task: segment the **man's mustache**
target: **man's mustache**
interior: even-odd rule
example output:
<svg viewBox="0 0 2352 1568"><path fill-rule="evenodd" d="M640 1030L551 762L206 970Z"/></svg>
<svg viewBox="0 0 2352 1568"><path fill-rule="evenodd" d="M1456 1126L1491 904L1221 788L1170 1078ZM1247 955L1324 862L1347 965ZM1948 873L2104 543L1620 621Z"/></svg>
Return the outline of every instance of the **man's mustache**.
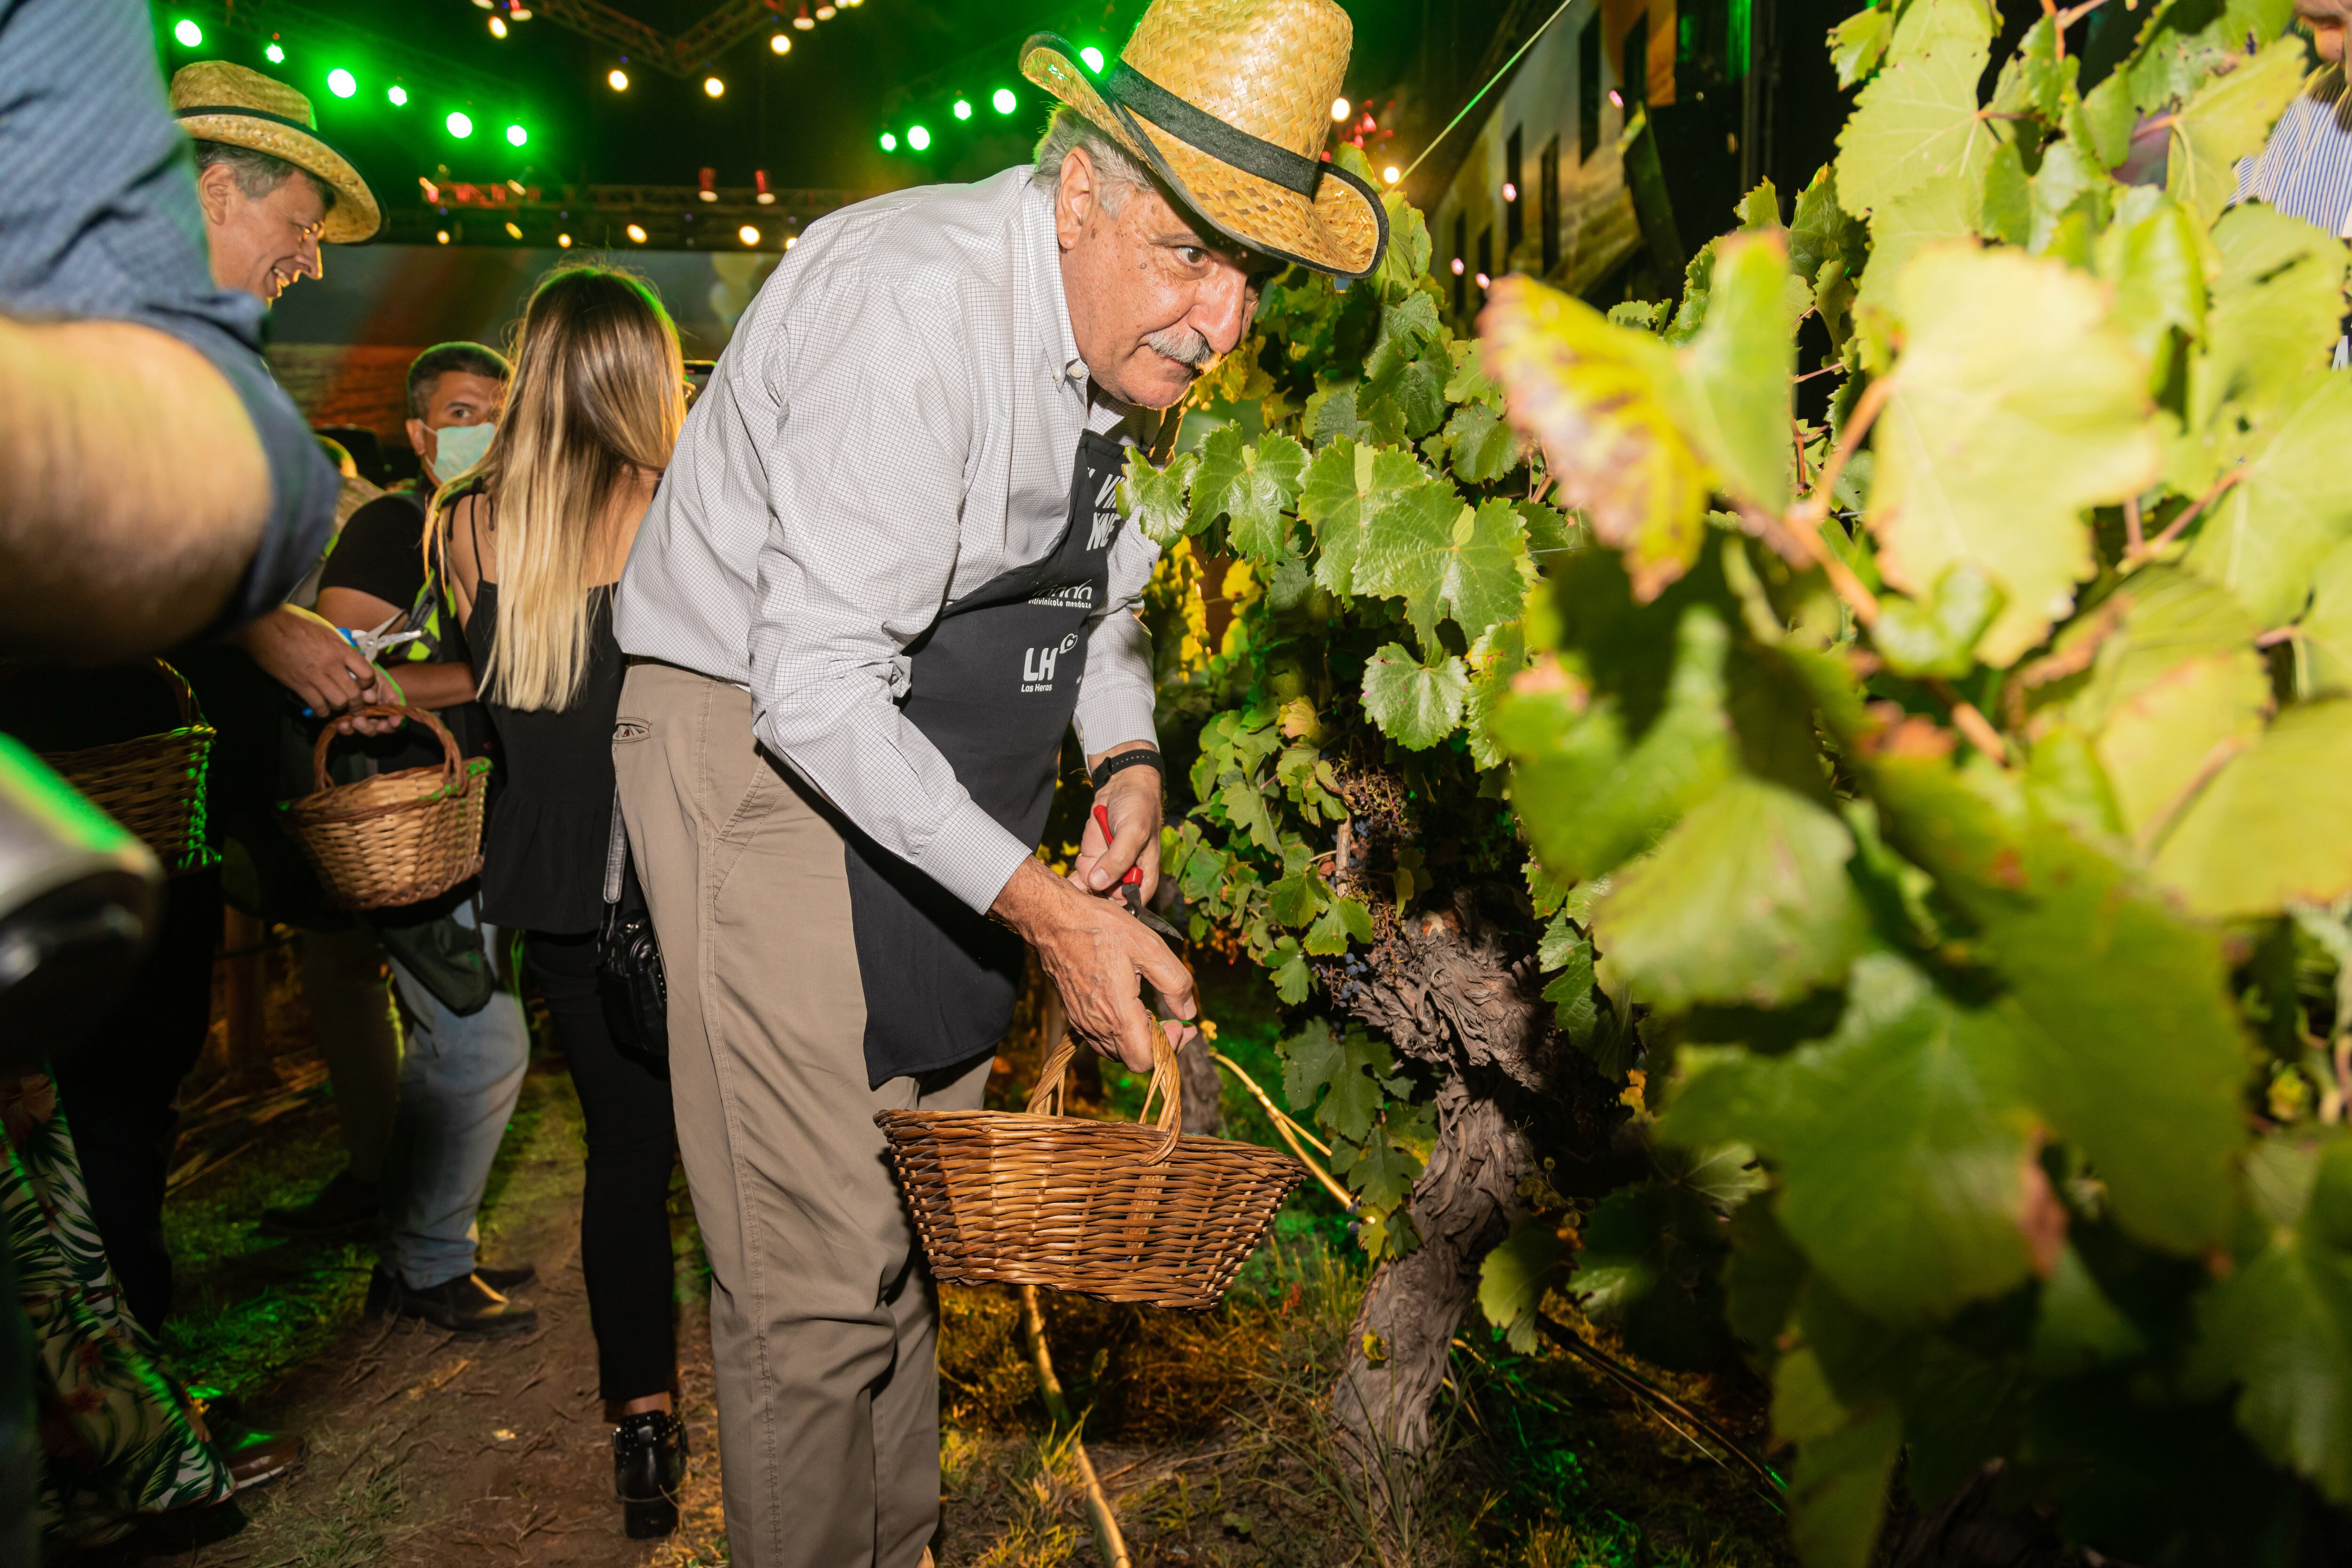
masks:
<svg viewBox="0 0 2352 1568"><path fill-rule="evenodd" d="M1219 356L1204 335L1195 329L1181 328L1165 329L1149 335L1143 340L1146 346L1166 357L1189 366L1197 374L1213 363Z"/></svg>

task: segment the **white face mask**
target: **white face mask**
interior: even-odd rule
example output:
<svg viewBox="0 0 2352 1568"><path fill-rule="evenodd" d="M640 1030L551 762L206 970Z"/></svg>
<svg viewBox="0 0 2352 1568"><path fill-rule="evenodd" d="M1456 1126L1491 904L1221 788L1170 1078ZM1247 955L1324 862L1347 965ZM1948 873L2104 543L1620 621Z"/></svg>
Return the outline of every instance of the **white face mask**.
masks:
<svg viewBox="0 0 2352 1568"><path fill-rule="evenodd" d="M432 467L441 481L447 482L478 464L486 455L496 429L495 423L484 422L471 426L454 426L438 429L436 433L436 454Z"/></svg>

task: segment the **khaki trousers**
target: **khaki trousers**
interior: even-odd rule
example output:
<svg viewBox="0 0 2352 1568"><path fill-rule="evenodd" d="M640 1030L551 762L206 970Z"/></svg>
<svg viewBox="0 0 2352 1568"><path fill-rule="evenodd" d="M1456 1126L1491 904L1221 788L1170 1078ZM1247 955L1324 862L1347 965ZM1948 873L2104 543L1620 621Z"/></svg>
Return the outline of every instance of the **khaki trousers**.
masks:
<svg viewBox="0 0 2352 1568"><path fill-rule="evenodd" d="M756 746L747 692L675 667L640 662L626 674L614 747L623 813L664 956L669 988L670 1063L681 1153L713 1277L711 1311L727 1537L738 1568L917 1568L938 1523L940 1491L935 1294L872 1116L881 1108L976 1109L990 1063L868 1089L863 1053L865 1014L840 833L786 771Z"/></svg>

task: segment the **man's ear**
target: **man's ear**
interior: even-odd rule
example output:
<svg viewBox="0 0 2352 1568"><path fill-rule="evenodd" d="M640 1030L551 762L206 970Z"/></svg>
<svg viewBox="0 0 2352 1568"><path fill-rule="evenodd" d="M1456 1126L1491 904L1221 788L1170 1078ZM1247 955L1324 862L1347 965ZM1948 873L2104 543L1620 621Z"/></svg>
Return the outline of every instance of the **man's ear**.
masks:
<svg viewBox="0 0 2352 1568"><path fill-rule="evenodd" d="M411 417L405 421L405 430L413 450L417 454L422 462L429 466L437 456L437 437L435 431L420 419Z"/></svg>
<svg viewBox="0 0 2352 1568"><path fill-rule="evenodd" d="M200 202L208 223L217 226L227 221L236 179L235 172L226 163L215 163L200 170L197 182Z"/></svg>
<svg viewBox="0 0 2352 1568"><path fill-rule="evenodd" d="M1076 145L1066 154L1057 185L1055 211L1057 242L1064 250L1076 247L1098 205L1097 175L1087 149Z"/></svg>

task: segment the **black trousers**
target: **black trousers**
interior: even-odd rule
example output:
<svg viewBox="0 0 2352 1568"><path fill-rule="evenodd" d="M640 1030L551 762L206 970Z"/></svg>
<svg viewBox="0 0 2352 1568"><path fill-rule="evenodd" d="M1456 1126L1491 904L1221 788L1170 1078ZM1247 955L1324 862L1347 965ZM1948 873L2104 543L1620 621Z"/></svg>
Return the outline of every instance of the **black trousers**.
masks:
<svg viewBox="0 0 2352 1568"><path fill-rule="evenodd" d="M677 1378L674 1268L667 1203L677 1147L667 1078L619 1050L610 1037L596 994L593 935L530 932L526 941L526 964L548 1009L583 1108L587 1148L582 1253L593 1328L598 1346L600 1394L606 1401L628 1401L672 1390Z"/></svg>
<svg viewBox="0 0 2352 1568"><path fill-rule="evenodd" d="M173 1271L162 1228L169 1155L178 1120L173 1102L182 1080L201 1056L211 1022L214 954L222 931L223 904L219 874L214 869L178 877L167 882L157 940L109 1021L50 1067L75 1143L97 1230L132 1315L152 1331L160 1331L172 1307Z"/></svg>

